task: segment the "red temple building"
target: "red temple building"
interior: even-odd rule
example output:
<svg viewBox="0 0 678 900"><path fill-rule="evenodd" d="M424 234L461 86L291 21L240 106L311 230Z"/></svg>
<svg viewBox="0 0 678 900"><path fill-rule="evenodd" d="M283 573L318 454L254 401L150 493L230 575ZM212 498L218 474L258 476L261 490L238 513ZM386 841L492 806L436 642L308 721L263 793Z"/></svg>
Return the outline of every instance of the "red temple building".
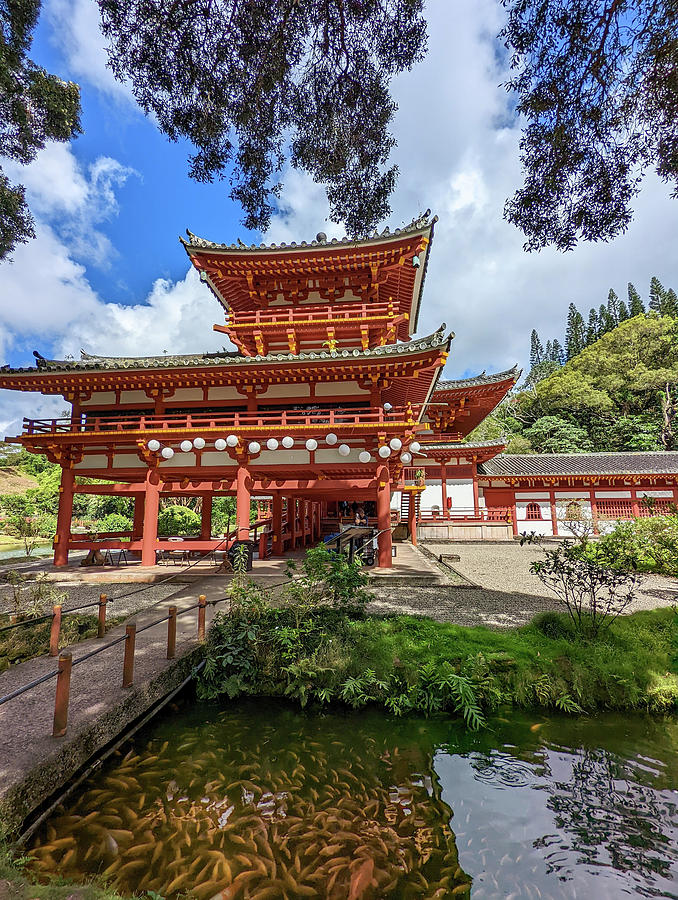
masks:
<svg viewBox="0 0 678 900"><path fill-rule="evenodd" d="M49 420L24 420L23 433L12 440L62 466L54 564L65 566L73 549L124 549L139 556L144 567L154 565L159 551L177 549L170 539L158 538L159 501L182 495L202 498L201 534L181 544L185 550L205 552L249 535L251 500L265 497L270 509L258 553L280 556L315 542L341 524L345 503L361 502L378 531L378 566L391 567L393 535L416 542L418 533L445 539L506 539L536 519L535 503L544 523L558 527L552 513L556 489L587 489L595 505L597 485L604 489L599 511L615 490L633 503L639 489L652 488L659 499L676 498L678 454L661 454L665 470L636 478L630 494L620 474L573 473L530 472L530 462L507 472L502 442L472 443L463 441L516 384L518 370L455 381L440 380L453 336L442 328L423 338L415 335L435 222L427 213L406 227L357 240L329 240L321 233L310 243L251 246L213 243L190 234L183 243L190 260L222 308L226 319L212 327L228 336L236 350L120 359L83 353L80 360L49 360L36 353L35 368L0 368L0 387L61 397L71 404L71 416ZM87 535L71 533L74 493L121 494L134 499L133 531L129 534ZM212 498L236 496L236 527L225 537L212 535ZM101 479L106 483L82 483L83 478Z"/></svg>

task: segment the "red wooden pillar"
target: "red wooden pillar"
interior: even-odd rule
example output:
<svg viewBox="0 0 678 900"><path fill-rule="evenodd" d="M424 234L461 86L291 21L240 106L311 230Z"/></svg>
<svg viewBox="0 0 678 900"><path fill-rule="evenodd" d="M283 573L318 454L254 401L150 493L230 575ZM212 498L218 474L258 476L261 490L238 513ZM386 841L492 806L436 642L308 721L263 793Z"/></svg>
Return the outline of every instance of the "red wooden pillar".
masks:
<svg viewBox="0 0 678 900"><path fill-rule="evenodd" d="M552 526L553 535L558 537L558 528L557 511L555 497L555 491L551 489L549 493L550 499L550 506Z"/></svg>
<svg viewBox="0 0 678 900"><path fill-rule="evenodd" d="M387 465L382 465L377 470L377 496L376 500L378 529L380 533L378 540L378 567L388 568L392 567L392 536L390 526L390 473Z"/></svg>
<svg viewBox="0 0 678 900"><path fill-rule="evenodd" d="M640 505L639 503L636 489L635 488L631 490L632 508L632 512L635 519L640 518Z"/></svg>
<svg viewBox="0 0 678 900"><path fill-rule="evenodd" d="M479 490L478 482L477 461L474 456L472 469L473 487L474 517L477 519L480 515Z"/></svg>
<svg viewBox="0 0 678 900"><path fill-rule="evenodd" d="M447 466L445 462L441 462L441 486L442 518L449 518L447 496Z"/></svg>
<svg viewBox="0 0 678 900"><path fill-rule="evenodd" d="M245 467L239 466L237 473L236 488L236 514L237 534L236 536L238 540L247 540L249 537L250 525L250 490L247 484L248 471Z"/></svg>
<svg viewBox="0 0 678 900"><path fill-rule="evenodd" d="M409 492L408 519L408 528L409 530L411 543L415 546L417 545L416 506L416 499L417 493L412 491Z"/></svg>
<svg viewBox="0 0 678 900"><path fill-rule="evenodd" d="M156 552L160 490L160 480L156 470L149 469L146 477L142 544L141 565L146 566L153 566L156 562Z"/></svg>
<svg viewBox="0 0 678 900"><path fill-rule="evenodd" d="M281 494L273 494L272 525L273 535L272 550L273 556L280 556L284 555L283 527L283 500Z"/></svg>
<svg viewBox="0 0 678 900"><path fill-rule="evenodd" d="M212 526L212 494L203 494L202 497L201 522L201 540L208 540L211 538Z"/></svg>
<svg viewBox="0 0 678 900"><path fill-rule="evenodd" d="M73 469L64 466L62 470L56 531L54 542L54 566L66 566L68 562L68 557L71 528L71 524L73 505L73 491L75 478Z"/></svg>
<svg viewBox="0 0 678 900"><path fill-rule="evenodd" d="M134 499L133 528L133 539L138 539L143 535L144 521L145 494L135 494Z"/></svg>
<svg viewBox="0 0 678 900"><path fill-rule="evenodd" d="M593 534L599 534L598 519L598 515L597 502L594 489L591 489L589 492L591 512L593 523Z"/></svg>

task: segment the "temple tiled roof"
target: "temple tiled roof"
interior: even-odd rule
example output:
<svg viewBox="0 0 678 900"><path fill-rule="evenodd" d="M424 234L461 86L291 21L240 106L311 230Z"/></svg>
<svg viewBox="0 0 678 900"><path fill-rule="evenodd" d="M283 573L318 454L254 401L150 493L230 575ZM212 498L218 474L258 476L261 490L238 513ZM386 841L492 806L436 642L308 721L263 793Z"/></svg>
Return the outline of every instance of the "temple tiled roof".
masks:
<svg viewBox="0 0 678 900"><path fill-rule="evenodd" d="M77 360L53 360L44 358L34 351L38 367L12 368L6 366L0 367L0 386L3 376L23 373L91 371L131 369L186 368L214 366L248 365L277 362L291 362L346 358L363 359L386 356L395 356L448 346L455 334L445 334L446 326L444 323L437 331L430 335L406 342L380 346L365 350L358 348L329 351L306 351L296 355L283 353L275 353L245 357L234 351L223 351L212 353L134 357L111 357L95 355L81 351L81 358Z"/></svg>
<svg viewBox="0 0 678 900"><path fill-rule="evenodd" d="M456 441L429 442L424 439L421 442L424 450L428 448L437 450L440 449L457 449L470 451L476 448L481 449L500 447L504 447L506 442L500 439L491 441L475 441L467 443Z"/></svg>
<svg viewBox="0 0 678 900"><path fill-rule="evenodd" d="M398 239L419 231L423 231L434 225L438 220L437 216L430 217L431 210L427 210L407 225L392 231L387 226L383 231L374 233L360 238L353 239L345 236L340 239L334 238L317 240L275 244L255 244L247 245L240 241L230 244L213 242L198 236L187 229L188 241L182 237L178 238L187 249L206 250L226 250L257 253L268 253L281 250L287 251L321 247L353 247L357 245L390 239Z"/></svg>
<svg viewBox="0 0 678 900"><path fill-rule="evenodd" d="M518 380L522 370L516 365L508 370L494 374L489 375L484 372L476 376L470 378L454 380L440 380L436 386L436 392L441 391L447 391L494 384L503 382L509 379Z"/></svg>
<svg viewBox="0 0 678 900"><path fill-rule="evenodd" d="M664 452L552 454L502 454L479 466L479 473L494 476L548 476L591 475L678 474L678 452Z"/></svg>

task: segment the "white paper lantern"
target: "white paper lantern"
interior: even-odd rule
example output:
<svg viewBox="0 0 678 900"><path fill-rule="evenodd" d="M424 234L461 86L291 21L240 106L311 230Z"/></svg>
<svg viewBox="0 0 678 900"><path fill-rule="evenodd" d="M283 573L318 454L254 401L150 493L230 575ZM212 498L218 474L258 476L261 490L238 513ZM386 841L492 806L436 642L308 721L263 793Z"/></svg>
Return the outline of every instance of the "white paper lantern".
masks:
<svg viewBox="0 0 678 900"><path fill-rule="evenodd" d="M412 459L412 455L408 452L404 452L400 455L400 459L403 464L408 465L411 463Z"/></svg>
<svg viewBox="0 0 678 900"><path fill-rule="evenodd" d="M192 450L193 446L190 440L183 440L180 445L180 449L184 452L188 452Z"/></svg>
<svg viewBox="0 0 678 900"><path fill-rule="evenodd" d="M345 457L349 455L350 453L350 449L349 445L343 443L339 445L338 450L339 454Z"/></svg>
<svg viewBox="0 0 678 900"><path fill-rule="evenodd" d="M238 436L231 434L226 437L226 443L228 447L233 448L237 446L238 442Z"/></svg>
<svg viewBox="0 0 678 900"><path fill-rule="evenodd" d="M386 412L390 412L393 408L392 404L388 402L387 402L383 404L383 408Z"/></svg>
<svg viewBox="0 0 678 900"><path fill-rule="evenodd" d="M198 450L202 450L205 446L205 442L204 438L200 437L196 437L193 441L193 447Z"/></svg>
<svg viewBox="0 0 678 900"><path fill-rule="evenodd" d="M215 441L215 449L219 451L223 451L226 449L227 445L226 441L222 438L220 438Z"/></svg>
<svg viewBox="0 0 678 900"><path fill-rule="evenodd" d="M414 441L410 443L409 448L411 452L415 454L419 452L421 448L421 446L418 441Z"/></svg>
<svg viewBox="0 0 678 900"><path fill-rule="evenodd" d="M330 433L326 435L326 443L331 446L337 444L338 440L338 439L337 435L333 433Z"/></svg>
<svg viewBox="0 0 678 900"><path fill-rule="evenodd" d="M251 441L248 446L249 452L254 455L260 453L261 447L259 443L255 441Z"/></svg>
<svg viewBox="0 0 678 900"><path fill-rule="evenodd" d="M316 450L318 446L317 440L313 438L309 438L311 439L306 440L305 446L308 451L312 452Z"/></svg>
<svg viewBox="0 0 678 900"><path fill-rule="evenodd" d="M285 449L291 449L294 445L294 439L289 436L285 436L282 440L282 444Z"/></svg>
<svg viewBox="0 0 678 900"><path fill-rule="evenodd" d="M277 450L279 446L278 440L274 438L269 438L266 443L267 449L273 451Z"/></svg>
<svg viewBox="0 0 678 900"><path fill-rule="evenodd" d="M379 456L384 459L388 458L391 454L391 449L387 445L383 445L379 447L378 452Z"/></svg>
<svg viewBox="0 0 678 900"><path fill-rule="evenodd" d="M160 442L155 439L150 439L147 444L148 449L153 452L157 452L160 448Z"/></svg>
<svg viewBox="0 0 678 900"><path fill-rule="evenodd" d="M359 459L361 463L367 463L371 461L371 455L368 451L364 450L359 453Z"/></svg>
<svg viewBox="0 0 678 900"><path fill-rule="evenodd" d="M390 439L389 445L392 450L396 452L402 449L402 442L398 437Z"/></svg>
<svg viewBox="0 0 678 900"><path fill-rule="evenodd" d="M172 448L168 447L164 447L161 452L162 457L166 459L171 459L174 455L174 451Z"/></svg>

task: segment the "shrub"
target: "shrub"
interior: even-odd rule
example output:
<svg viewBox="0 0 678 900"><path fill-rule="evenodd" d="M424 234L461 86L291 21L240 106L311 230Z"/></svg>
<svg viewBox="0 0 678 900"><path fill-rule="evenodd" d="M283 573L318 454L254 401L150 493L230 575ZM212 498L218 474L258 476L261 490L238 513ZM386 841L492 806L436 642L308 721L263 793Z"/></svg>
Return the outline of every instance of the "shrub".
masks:
<svg viewBox="0 0 678 900"><path fill-rule="evenodd" d="M117 512L111 512L104 517L97 525L97 530L103 533L114 532L128 532L132 530L133 526L133 522L129 517Z"/></svg>
<svg viewBox="0 0 678 900"><path fill-rule="evenodd" d="M635 577L624 572L607 567L581 547L574 547L567 541L555 550L545 550L545 559L532 563L530 568L549 589L553 591L566 608L574 627L578 634L595 638L632 603L637 582Z"/></svg>
<svg viewBox="0 0 678 900"><path fill-rule="evenodd" d="M602 564L624 571L652 572L670 575L678 575L678 515L667 515L648 518L641 518L626 522L621 522L609 533L602 536L598 542L589 548L590 555Z"/></svg>
<svg viewBox="0 0 678 900"><path fill-rule="evenodd" d="M181 536L196 535L200 533L201 521L200 516L194 511L187 507L176 505L170 505L162 509L158 517L158 534L162 536Z"/></svg>

